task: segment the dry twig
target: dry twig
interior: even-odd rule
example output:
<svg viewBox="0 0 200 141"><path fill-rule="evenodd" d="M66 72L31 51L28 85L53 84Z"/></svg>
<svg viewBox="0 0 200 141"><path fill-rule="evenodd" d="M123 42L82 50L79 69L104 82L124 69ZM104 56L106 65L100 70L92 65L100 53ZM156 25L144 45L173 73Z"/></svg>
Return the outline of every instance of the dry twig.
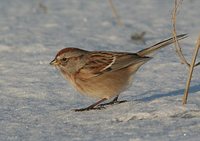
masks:
<svg viewBox="0 0 200 141"><path fill-rule="evenodd" d="M186 64L189 68L188 79L186 83L186 86L182 102L183 104L183 105L187 103L187 99L190 85L191 81L194 68L195 67L199 65L200 65L200 62L196 64L195 63L196 59L200 46L200 34L198 39L197 42L196 47L194 51L192 60L191 64L188 63L183 54L179 43L177 39L176 26L176 17L178 9L178 8L183 0L175 0L174 8L173 11L172 16L173 34L175 42L176 51L181 61L181 63L182 63Z"/></svg>
<svg viewBox="0 0 200 141"><path fill-rule="evenodd" d="M185 58L183 54L179 43L177 39L176 26L176 17L178 9L178 8L180 5L182 1L183 0L175 0L174 9L173 8L172 19L173 31L172 31L175 42L176 51L180 59L181 63L183 63L187 65L189 67L190 65Z"/></svg>
<svg viewBox="0 0 200 141"><path fill-rule="evenodd" d="M199 35L196 45L193 55L192 61L190 67L188 75L188 79L186 83L186 88L184 94L182 104L183 102L183 105L187 103L188 91L189 91L190 83L191 81L194 68L196 66L199 64L200 64L200 62L195 65L196 59L200 46L200 35Z"/></svg>
<svg viewBox="0 0 200 141"><path fill-rule="evenodd" d="M108 0L109 2L110 8L111 6L113 16L116 20L119 26L120 25L121 26L122 24L123 26L123 24L119 15L117 12L117 11L112 1L113 0Z"/></svg>

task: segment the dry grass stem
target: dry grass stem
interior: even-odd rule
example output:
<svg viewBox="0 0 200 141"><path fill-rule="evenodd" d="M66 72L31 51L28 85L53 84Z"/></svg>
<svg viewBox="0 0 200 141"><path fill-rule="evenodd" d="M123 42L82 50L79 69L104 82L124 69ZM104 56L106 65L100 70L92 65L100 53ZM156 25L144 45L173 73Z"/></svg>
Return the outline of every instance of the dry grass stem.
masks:
<svg viewBox="0 0 200 141"><path fill-rule="evenodd" d="M178 8L180 5L182 1L183 0L175 0L175 2L172 15L172 19L173 31L172 31L175 42L174 45L175 43L176 52L178 55L180 59L181 63L183 63L187 65L189 67L190 65L185 58L182 52L182 50L179 43L177 39L176 24L176 17L178 9Z"/></svg>
<svg viewBox="0 0 200 141"><path fill-rule="evenodd" d="M196 45L193 55L192 61L190 67L188 75L188 79L186 83L186 88L184 94L182 104L183 102L183 105L187 103L188 92L189 90L190 84L192 77L193 71L195 66L198 66L196 65L200 63L200 62L195 65L196 60L197 56L200 46L200 35L199 35Z"/></svg>
<svg viewBox="0 0 200 141"><path fill-rule="evenodd" d="M108 0L109 2L110 8L111 6L113 16L116 20L118 25L122 26L123 24L121 19L112 1L113 0Z"/></svg>

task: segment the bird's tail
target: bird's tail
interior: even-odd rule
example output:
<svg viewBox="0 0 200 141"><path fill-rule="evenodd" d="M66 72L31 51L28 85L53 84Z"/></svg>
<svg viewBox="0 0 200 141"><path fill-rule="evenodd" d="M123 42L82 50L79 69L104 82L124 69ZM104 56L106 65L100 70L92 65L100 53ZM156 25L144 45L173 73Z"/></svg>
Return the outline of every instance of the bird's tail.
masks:
<svg viewBox="0 0 200 141"><path fill-rule="evenodd" d="M138 54L138 55L143 57L144 56L149 54L157 50L167 46L168 45L169 45L175 42L174 37L167 39L158 43L154 45L144 49L136 53ZM187 34L180 34L182 35L177 35L177 39L179 40L183 39L187 37Z"/></svg>

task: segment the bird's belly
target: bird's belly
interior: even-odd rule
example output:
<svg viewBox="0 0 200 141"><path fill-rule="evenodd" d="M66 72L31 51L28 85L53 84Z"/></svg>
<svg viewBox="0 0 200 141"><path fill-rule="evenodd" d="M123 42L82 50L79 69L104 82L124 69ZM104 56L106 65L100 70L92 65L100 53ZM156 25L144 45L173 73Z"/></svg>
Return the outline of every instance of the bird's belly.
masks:
<svg viewBox="0 0 200 141"><path fill-rule="evenodd" d="M117 95L118 95L127 88L132 80L131 75L132 77L132 73L131 73L126 70L117 70L119 71L109 73L105 73L101 75L85 80L78 80L78 78L75 82L78 90L85 95L92 97L99 98L105 98L109 99Z"/></svg>

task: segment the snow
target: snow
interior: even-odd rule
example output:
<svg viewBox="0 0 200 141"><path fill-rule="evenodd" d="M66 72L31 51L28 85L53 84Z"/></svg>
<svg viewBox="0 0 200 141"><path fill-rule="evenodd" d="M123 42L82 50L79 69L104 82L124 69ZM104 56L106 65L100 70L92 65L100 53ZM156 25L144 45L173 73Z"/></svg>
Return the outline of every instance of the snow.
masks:
<svg viewBox="0 0 200 141"><path fill-rule="evenodd" d="M80 95L73 89L49 63L54 57L57 51L68 46L75 46L83 49L94 50L128 51L135 52L139 50L171 36L171 11L173 7L173 0L166 1L154 0L150 1L142 0L113 0L123 21L124 25L120 27L116 23L112 16L111 10L107 1L65 0L0 0L0 56L1 60L0 67L0 141L38 141L99 140L105 141L109 140L118 141L122 140L137 141L189 141L198 141L200 137L200 74L199 67L195 68L190 90L188 102L187 106L182 106L182 98L187 78L187 67L180 64L179 60L175 53L173 45L161 50L153 56L156 57L144 65L138 72L134 79L134 83L127 91L123 92L119 99L127 99L130 102L112 106L102 110L83 112L75 112L71 109L88 106L97 100ZM199 31L199 23L200 25L199 13L200 1L196 0L183 1L177 19L177 27L178 33L188 33L189 37L180 42L187 59L190 60ZM146 32L145 39L145 44L136 44L130 40L131 34L144 32Z"/></svg>

